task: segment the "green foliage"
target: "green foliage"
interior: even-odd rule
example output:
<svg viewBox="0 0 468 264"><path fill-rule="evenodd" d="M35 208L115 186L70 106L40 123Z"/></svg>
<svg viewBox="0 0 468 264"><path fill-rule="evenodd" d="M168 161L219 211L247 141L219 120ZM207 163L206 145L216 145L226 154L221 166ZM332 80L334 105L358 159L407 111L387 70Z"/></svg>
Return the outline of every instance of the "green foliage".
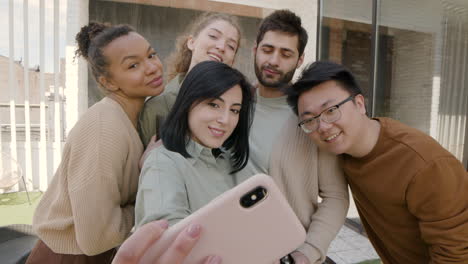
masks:
<svg viewBox="0 0 468 264"><path fill-rule="evenodd" d="M14 192L8 193L0 194L0 226L3 226L15 224L32 224L32 219L34 211L42 196L42 192L29 192L30 199L32 204L30 205L27 197L26 192Z"/></svg>

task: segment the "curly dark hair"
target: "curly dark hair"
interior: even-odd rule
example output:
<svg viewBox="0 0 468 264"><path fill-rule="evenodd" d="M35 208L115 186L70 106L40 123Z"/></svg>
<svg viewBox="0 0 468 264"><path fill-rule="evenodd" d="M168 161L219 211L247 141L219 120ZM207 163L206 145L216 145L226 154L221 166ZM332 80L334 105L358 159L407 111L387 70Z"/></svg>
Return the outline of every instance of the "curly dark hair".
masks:
<svg viewBox="0 0 468 264"><path fill-rule="evenodd" d="M88 61L95 79L99 83L98 76L108 76L107 68L108 64L108 60L103 54L102 49L114 40L122 36L128 35L131 32L135 31L131 26L123 24L119 25L112 25L108 23L91 22L87 25L82 27L80 31L76 36L75 39L78 45L78 48L75 53L75 56L81 56Z"/></svg>

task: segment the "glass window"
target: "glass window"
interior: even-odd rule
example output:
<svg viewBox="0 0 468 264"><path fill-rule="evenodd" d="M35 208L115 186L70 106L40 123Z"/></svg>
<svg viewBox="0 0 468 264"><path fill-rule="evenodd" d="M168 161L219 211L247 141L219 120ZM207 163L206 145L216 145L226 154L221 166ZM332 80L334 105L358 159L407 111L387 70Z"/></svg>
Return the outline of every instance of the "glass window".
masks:
<svg viewBox="0 0 468 264"><path fill-rule="evenodd" d="M465 145L467 136L466 129L466 118L468 111L468 78L464 76L468 71L468 1L428 1L423 0L413 1L404 1L382 0L380 6L380 12L378 32L379 38L375 104L375 116L388 116L419 129L433 137L466 165L467 155Z"/></svg>
<svg viewBox="0 0 468 264"><path fill-rule="evenodd" d="M322 22L319 40L320 44L319 58L342 63L356 74L368 101L368 108L374 116L387 116L419 129L433 137L468 167L468 148L465 143L468 139L468 78L466 74L468 70L468 2L459 0L416 0L412 1L394 0L363 0L353 1L338 0L334 1L322 1ZM377 48L373 54L372 35L374 26L377 30ZM372 22L372 8L379 3L376 14L377 28ZM372 80L373 62L375 58L375 79ZM374 93L373 101L366 96Z"/></svg>
<svg viewBox="0 0 468 264"><path fill-rule="evenodd" d="M372 68L372 44L371 40L372 34L372 0L346 1L322 1L322 21L320 41L320 50L319 58L322 60L328 60L343 64L347 67L354 73L362 88L366 98L369 93L369 89L371 89L370 78Z"/></svg>

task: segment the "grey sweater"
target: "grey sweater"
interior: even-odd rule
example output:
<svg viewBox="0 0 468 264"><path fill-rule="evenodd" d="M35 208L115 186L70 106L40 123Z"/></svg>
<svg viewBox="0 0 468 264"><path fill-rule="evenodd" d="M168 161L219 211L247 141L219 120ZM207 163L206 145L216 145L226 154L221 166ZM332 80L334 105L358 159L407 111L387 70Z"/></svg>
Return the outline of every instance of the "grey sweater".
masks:
<svg viewBox="0 0 468 264"><path fill-rule="evenodd" d="M348 188L342 170L339 165L337 156L320 151L317 147L297 125L298 121L297 116L292 116L285 124L273 148L270 163L270 174L286 197L291 206L307 231L306 241L298 250L309 258L311 263L322 263L326 257L328 247L343 225L349 205Z"/></svg>

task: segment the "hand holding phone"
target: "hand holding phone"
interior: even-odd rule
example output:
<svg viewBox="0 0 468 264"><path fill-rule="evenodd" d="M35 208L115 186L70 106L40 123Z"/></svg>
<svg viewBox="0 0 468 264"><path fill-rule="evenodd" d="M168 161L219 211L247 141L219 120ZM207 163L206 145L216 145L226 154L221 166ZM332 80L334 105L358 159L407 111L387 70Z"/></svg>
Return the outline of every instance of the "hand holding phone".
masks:
<svg viewBox="0 0 468 264"><path fill-rule="evenodd" d="M168 222L164 220L160 220L145 224L129 237L119 248L111 264L139 264L141 258L152 244L158 243L158 240L162 234L168 227ZM153 259L151 263L161 263L182 264L192 248L197 243L200 236L200 229L195 226L189 226L186 232L181 232L176 239L164 253L163 255L158 257L158 259ZM198 264L221 264L222 260L219 256L207 256L203 262ZM188 230L197 229L195 232Z"/></svg>
<svg viewBox="0 0 468 264"><path fill-rule="evenodd" d="M183 264L193 264L200 263L207 255L217 255L223 259L223 264L251 263L256 264L270 264L298 248L305 240L306 232L286 200L270 176L263 174L257 174L234 188L222 194L205 206L167 230L161 237L160 241L149 249L147 253L142 259L142 263L151 263L151 259L155 259L164 253L180 232L192 223L202 225L203 235L185 260Z"/></svg>

